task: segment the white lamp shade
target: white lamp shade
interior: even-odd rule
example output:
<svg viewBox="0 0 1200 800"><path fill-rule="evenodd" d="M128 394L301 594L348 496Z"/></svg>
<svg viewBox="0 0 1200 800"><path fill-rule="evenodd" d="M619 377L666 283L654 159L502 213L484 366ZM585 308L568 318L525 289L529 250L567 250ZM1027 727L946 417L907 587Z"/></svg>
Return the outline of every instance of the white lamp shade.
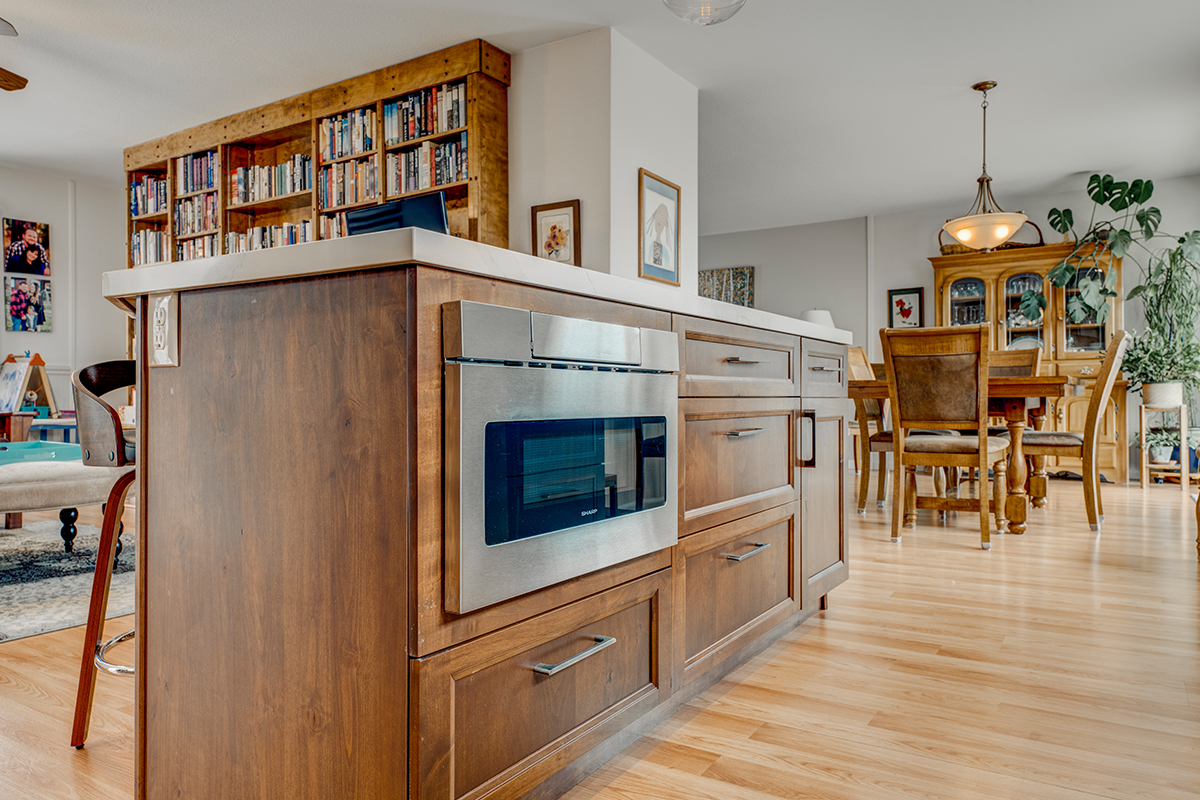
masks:
<svg viewBox="0 0 1200 800"><path fill-rule="evenodd" d="M967 216L949 221L942 228L960 243L975 250L990 250L1008 241L1027 220L1026 215L1019 213L998 212Z"/></svg>
<svg viewBox="0 0 1200 800"><path fill-rule="evenodd" d="M830 311L822 309L812 309L801 312L800 317L802 321L810 322L827 327L831 328L835 327L834 321Z"/></svg>
<svg viewBox="0 0 1200 800"><path fill-rule="evenodd" d="M677 17L693 24L704 26L712 25L725 21L734 15L744 4L746 0L663 0L664 5Z"/></svg>

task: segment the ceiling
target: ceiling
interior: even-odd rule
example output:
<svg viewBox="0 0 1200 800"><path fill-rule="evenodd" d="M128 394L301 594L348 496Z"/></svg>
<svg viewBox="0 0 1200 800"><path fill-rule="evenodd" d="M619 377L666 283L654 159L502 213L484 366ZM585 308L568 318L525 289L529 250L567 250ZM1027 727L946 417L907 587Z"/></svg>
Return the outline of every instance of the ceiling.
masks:
<svg viewBox="0 0 1200 800"><path fill-rule="evenodd" d="M603 26L610 26L700 89L700 233L758 229L924 208L969 208L980 165L980 98L968 86L986 78L1000 83L990 95L988 164L998 200L1082 186L1082 175L1097 171L1159 180L1200 173L1200 3L1195 0L1006 0L750 0L732 21L709 28L695 28L671 17L658 0L88 0L0 0L0 15L18 27L20 38L0 38L0 65L30 79L27 90L0 94L0 164L119 183L124 147L480 36L513 53Z"/></svg>

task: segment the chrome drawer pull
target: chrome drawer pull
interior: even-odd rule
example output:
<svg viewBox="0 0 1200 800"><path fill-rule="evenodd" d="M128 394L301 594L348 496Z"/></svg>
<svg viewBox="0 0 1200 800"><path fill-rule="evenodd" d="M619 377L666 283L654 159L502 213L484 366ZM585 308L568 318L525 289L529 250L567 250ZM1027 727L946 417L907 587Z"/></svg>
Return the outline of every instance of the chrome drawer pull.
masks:
<svg viewBox="0 0 1200 800"><path fill-rule="evenodd" d="M736 356L732 356L724 359L726 363L735 364L751 365L760 363L760 361L754 360L749 360Z"/></svg>
<svg viewBox="0 0 1200 800"><path fill-rule="evenodd" d="M725 558L732 561L741 562L755 555L760 553L771 546L770 543L755 543L755 548L743 554L738 555L727 553L721 553Z"/></svg>
<svg viewBox="0 0 1200 800"><path fill-rule="evenodd" d="M728 437L745 437L755 435L764 431L764 428L758 427L754 428L724 431L724 434Z"/></svg>
<svg viewBox="0 0 1200 800"><path fill-rule="evenodd" d="M843 368L833 368L821 366L813 366L808 368L810 371L827 372L834 372L839 374L843 372Z"/></svg>
<svg viewBox="0 0 1200 800"><path fill-rule="evenodd" d="M597 635L593 637L596 644L580 653L556 664L552 665L540 663L533 667L533 671L543 675L552 676L595 654L616 642L616 638L601 635Z"/></svg>

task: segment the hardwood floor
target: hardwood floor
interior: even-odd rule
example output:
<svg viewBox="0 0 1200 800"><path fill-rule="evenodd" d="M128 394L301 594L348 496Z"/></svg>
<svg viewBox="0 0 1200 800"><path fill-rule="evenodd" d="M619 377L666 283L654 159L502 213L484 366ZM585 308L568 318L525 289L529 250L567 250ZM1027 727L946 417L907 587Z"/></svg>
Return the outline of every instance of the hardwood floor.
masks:
<svg viewBox="0 0 1200 800"><path fill-rule="evenodd" d="M1051 509L1031 511L1028 534L994 536L991 552L979 550L977 521L963 513L939 527L927 511L899 546L891 544L887 509L847 515L854 535L851 580L830 595L831 606L713 687L567 794L567 800L812 798L862 800L899 798L1085 800L1100 798L1170 800L1200 795L1200 586L1193 507L1177 488L1104 486L1106 523L1100 535L1089 532L1079 483L1051 481ZM87 748L76 752L68 745L80 628L0 644L0 798L129 798L132 793L133 683L104 676L98 681L96 710Z"/></svg>

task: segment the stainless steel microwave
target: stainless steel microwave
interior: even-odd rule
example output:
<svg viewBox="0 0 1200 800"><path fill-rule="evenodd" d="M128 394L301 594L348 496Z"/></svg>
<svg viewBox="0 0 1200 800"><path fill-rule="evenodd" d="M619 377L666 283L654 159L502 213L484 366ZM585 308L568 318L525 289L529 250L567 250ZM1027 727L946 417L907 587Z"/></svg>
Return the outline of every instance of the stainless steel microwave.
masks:
<svg viewBox="0 0 1200 800"><path fill-rule="evenodd" d="M671 546L677 542L678 350L677 334L463 301L443 305L443 342L445 362L445 605L451 613L464 613Z"/></svg>

